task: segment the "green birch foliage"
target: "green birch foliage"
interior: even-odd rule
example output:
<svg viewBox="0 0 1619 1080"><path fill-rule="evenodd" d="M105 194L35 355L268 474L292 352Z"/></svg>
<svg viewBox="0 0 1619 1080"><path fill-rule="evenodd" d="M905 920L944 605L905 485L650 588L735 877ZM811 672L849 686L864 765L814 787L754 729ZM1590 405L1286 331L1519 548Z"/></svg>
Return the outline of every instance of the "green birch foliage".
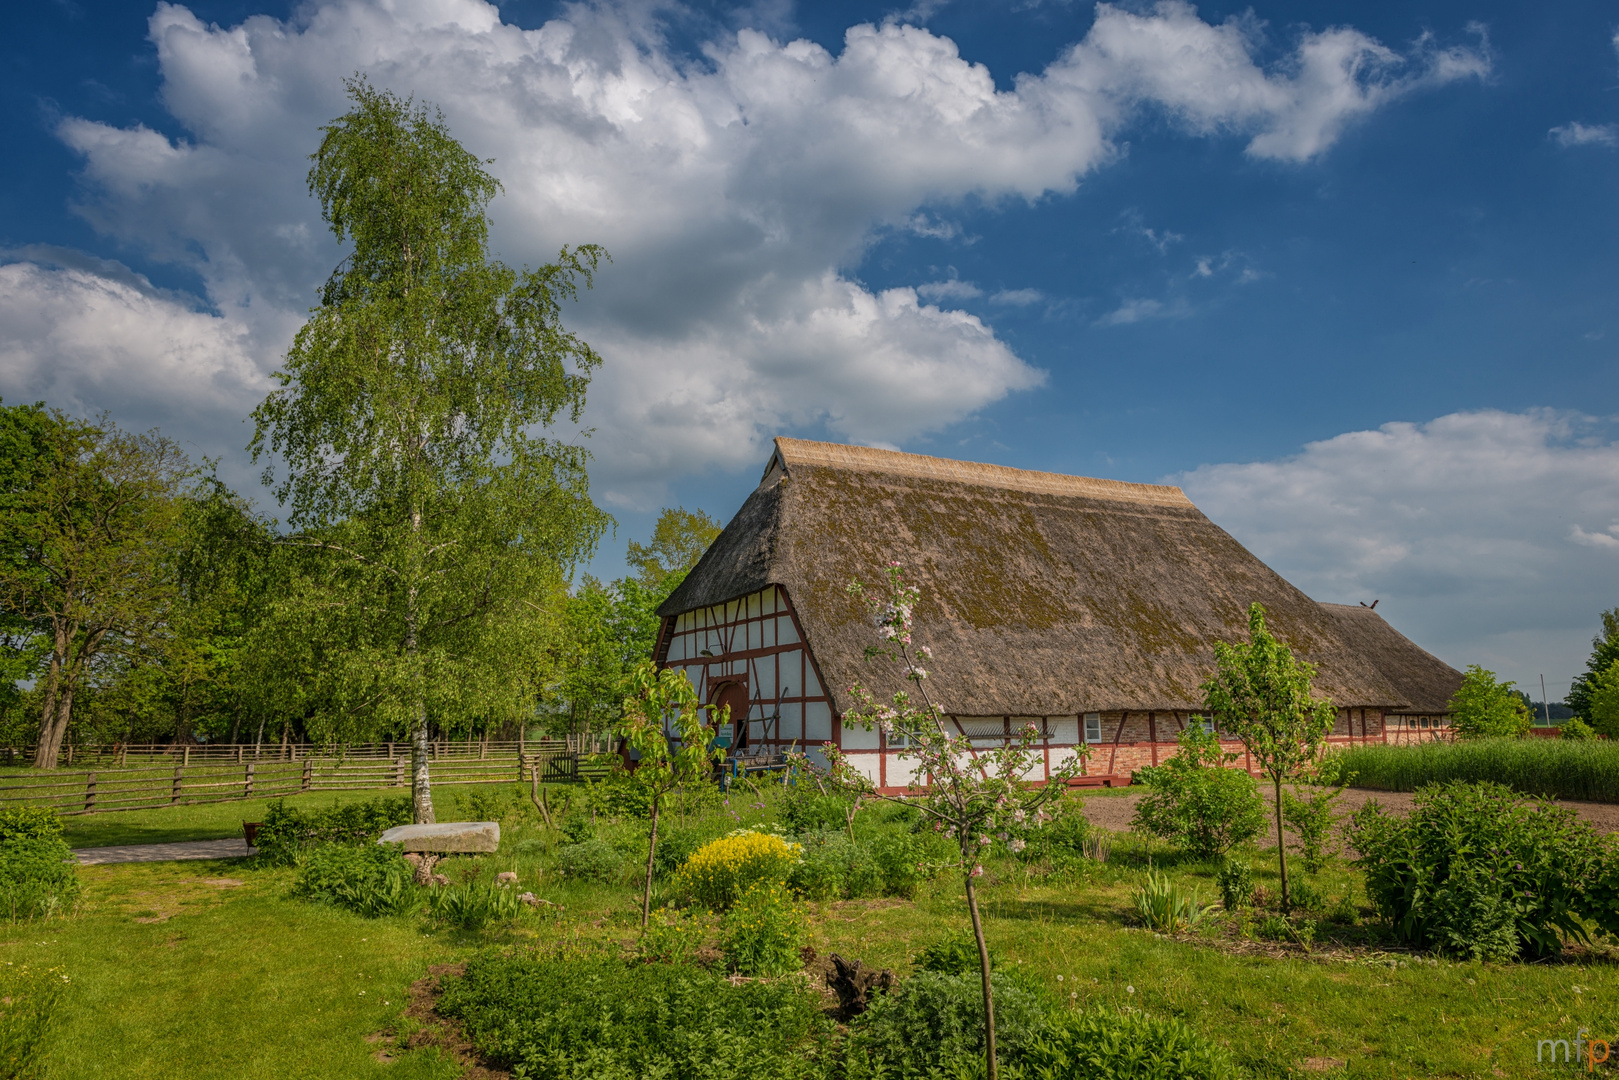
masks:
<svg viewBox="0 0 1619 1080"><path fill-rule="evenodd" d="M1598 688L1599 677L1610 670L1619 659L1619 607L1600 612L1602 631L1594 637L1586 672L1574 679L1564 702L1573 713L1596 725L1594 694Z"/></svg>
<svg viewBox="0 0 1619 1080"><path fill-rule="evenodd" d="M1619 740L1619 659L1615 659L1609 665L1588 679L1589 690L1587 711L1588 723L1595 733L1605 735L1611 740Z"/></svg>
<svg viewBox="0 0 1619 1080"><path fill-rule="evenodd" d="M1271 780L1275 802L1276 825L1284 907L1290 901L1285 842L1281 822L1281 786L1315 760L1333 726L1337 710L1329 699L1313 697L1311 686L1316 666L1296 660L1288 647L1267 630L1264 607L1256 602L1249 606L1249 643L1215 643L1216 674L1202 685L1206 705L1218 728L1243 742L1254 764Z"/></svg>
<svg viewBox="0 0 1619 1080"><path fill-rule="evenodd" d="M489 257L487 206L501 185L450 133L441 115L356 79L347 84L353 108L326 128L307 180L336 239L353 246L320 291L320 302L288 351L277 389L256 410L252 453L280 457L284 473L264 472L297 532L281 541L309 557L291 570L276 618L287 668L322 672L322 733L336 737L515 720L527 714L535 694L534 655L546 635L558 586L568 570L592 551L609 519L590 502L583 449L532 433L563 418L578 421L597 354L561 324L560 304L590 282L604 251L592 245L562 250L556 263L521 272Z"/></svg>

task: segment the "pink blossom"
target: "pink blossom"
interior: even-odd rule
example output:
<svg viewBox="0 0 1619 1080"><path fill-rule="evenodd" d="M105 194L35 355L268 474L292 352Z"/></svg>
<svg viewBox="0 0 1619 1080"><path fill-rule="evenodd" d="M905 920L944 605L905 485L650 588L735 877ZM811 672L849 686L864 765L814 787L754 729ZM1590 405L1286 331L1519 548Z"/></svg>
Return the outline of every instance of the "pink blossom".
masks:
<svg viewBox="0 0 1619 1080"><path fill-rule="evenodd" d="M976 878L981 877L984 872L982 866L975 864L971 872L971 877Z"/></svg>
<svg viewBox="0 0 1619 1080"><path fill-rule="evenodd" d="M1026 842L1021 839L1013 839L1009 844L1010 850L1015 853L1022 852L1026 847Z"/></svg>

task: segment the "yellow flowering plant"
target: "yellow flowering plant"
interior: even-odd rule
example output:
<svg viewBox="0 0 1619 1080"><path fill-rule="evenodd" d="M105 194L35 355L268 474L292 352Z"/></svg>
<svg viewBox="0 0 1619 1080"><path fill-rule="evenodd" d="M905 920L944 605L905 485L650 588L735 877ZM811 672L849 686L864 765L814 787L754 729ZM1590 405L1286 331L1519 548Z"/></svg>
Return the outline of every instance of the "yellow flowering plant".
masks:
<svg viewBox="0 0 1619 1080"><path fill-rule="evenodd" d="M784 886L791 869L802 857L802 846L773 833L750 829L740 829L698 848L678 874L678 888L683 895L716 910L728 909L750 889L757 885Z"/></svg>

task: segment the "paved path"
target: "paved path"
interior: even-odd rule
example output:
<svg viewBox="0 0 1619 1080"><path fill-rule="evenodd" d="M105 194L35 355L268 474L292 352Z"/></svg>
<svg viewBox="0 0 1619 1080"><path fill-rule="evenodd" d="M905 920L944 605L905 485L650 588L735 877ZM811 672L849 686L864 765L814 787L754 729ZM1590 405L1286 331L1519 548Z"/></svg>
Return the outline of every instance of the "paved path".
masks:
<svg viewBox="0 0 1619 1080"><path fill-rule="evenodd" d="M242 838L156 844L111 846L77 849L73 852L80 864L89 865L115 863L238 858L253 855L257 849L249 847Z"/></svg>

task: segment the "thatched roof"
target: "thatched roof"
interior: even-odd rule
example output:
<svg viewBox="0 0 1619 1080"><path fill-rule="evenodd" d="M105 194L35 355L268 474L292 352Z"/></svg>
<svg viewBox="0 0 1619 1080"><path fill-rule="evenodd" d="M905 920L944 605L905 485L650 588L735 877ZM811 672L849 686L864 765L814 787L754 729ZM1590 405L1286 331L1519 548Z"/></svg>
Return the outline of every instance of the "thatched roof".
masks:
<svg viewBox="0 0 1619 1080"><path fill-rule="evenodd" d="M839 712L850 705L845 689L857 680L881 694L898 687L887 664L866 664L863 649L876 641L866 610L845 592L851 579L875 584L885 563L897 559L923 594L916 614L917 640L935 653L928 689L940 706L957 715L1070 715L1087 711L1197 709L1203 699L1198 687L1212 672L1214 641L1244 639L1249 602L1265 604L1271 626L1299 655L1320 665L1315 687L1343 706L1396 706L1406 699L1376 667L1343 641L1337 622L1203 515L1178 488L1065 476L856 447L780 438L763 480L658 614L673 615L748 594L771 584L786 586Z"/></svg>
<svg viewBox="0 0 1619 1080"><path fill-rule="evenodd" d="M1398 632L1370 607L1322 603L1321 607L1336 621L1340 635L1350 646L1374 665L1404 696L1411 713L1448 713L1448 702L1462 683L1464 675Z"/></svg>

